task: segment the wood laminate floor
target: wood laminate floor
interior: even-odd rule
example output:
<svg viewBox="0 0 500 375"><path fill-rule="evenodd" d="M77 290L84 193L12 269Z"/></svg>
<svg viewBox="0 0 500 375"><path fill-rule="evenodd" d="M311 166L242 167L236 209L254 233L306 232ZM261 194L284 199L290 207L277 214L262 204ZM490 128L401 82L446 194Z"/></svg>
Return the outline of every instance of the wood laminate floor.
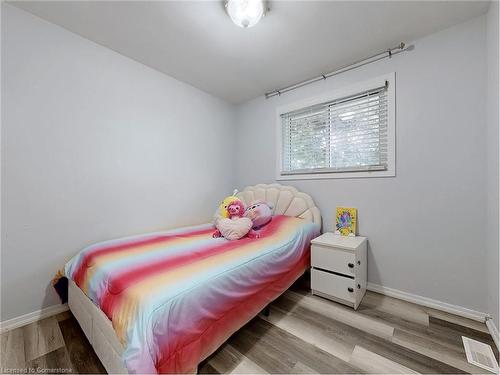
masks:
<svg viewBox="0 0 500 375"><path fill-rule="evenodd" d="M467 363L461 339L462 334L491 345L498 359L498 352L484 324L368 291L357 311L336 303L310 294L307 283L304 277L282 296L271 304L269 317L258 316L236 333L216 352L199 365L199 373L232 373L239 374L292 373L296 374L311 373L392 373L484 373L487 371ZM56 316L1 334L0 367L4 373L12 373L15 368L29 373L105 373L105 370L85 337L76 320L69 311Z"/></svg>

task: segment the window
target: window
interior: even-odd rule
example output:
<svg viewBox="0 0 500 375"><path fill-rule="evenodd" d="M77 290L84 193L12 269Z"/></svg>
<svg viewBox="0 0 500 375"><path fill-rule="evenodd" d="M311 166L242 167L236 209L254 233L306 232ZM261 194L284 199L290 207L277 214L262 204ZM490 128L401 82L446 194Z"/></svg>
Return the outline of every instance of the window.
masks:
<svg viewBox="0 0 500 375"><path fill-rule="evenodd" d="M389 75L339 91L328 96L304 103L300 103L278 110L278 125L280 134L278 179L369 177L394 176L394 75Z"/></svg>

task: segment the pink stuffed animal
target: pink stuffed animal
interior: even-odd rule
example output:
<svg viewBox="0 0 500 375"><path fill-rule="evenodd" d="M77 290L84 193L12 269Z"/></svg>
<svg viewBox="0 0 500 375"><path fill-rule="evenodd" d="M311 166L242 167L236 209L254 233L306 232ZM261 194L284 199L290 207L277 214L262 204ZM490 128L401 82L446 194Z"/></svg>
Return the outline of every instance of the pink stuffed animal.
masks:
<svg viewBox="0 0 500 375"><path fill-rule="evenodd" d="M228 205L227 210L230 219L234 219L236 218L243 217L245 212L245 208L243 204L240 200L235 200Z"/></svg>
<svg viewBox="0 0 500 375"><path fill-rule="evenodd" d="M215 231L211 236L215 238L222 237L224 233L221 233L221 230L227 234L223 236L229 239L238 239L245 235L252 227L252 222L248 218L244 217L245 211L245 207L243 204L243 202L238 199L234 199L233 201L229 202L226 208L227 218L220 218L216 221L216 225L217 229ZM226 227L226 231L223 230L222 227ZM240 232L244 230L244 233Z"/></svg>

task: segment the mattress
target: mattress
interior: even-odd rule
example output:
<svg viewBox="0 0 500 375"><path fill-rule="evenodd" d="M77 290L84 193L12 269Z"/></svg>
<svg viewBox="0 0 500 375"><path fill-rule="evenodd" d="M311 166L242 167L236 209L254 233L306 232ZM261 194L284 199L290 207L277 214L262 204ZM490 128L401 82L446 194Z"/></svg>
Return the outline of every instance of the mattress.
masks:
<svg viewBox="0 0 500 375"><path fill-rule="evenodd" d="M285 216L275 216L271 222L260 231L261 236L257 239L246 238L236 241L228 241L223 238L212 238L213 225L209 224L103 242L85 248L66 264L65 275L76 284L110 320L117 337L123 348L122 357L128 372L135 373L193 372L200 361L207 357L226 339L293 283L309 265L310 241L319 234L319 225L303 219Z"/></svg>

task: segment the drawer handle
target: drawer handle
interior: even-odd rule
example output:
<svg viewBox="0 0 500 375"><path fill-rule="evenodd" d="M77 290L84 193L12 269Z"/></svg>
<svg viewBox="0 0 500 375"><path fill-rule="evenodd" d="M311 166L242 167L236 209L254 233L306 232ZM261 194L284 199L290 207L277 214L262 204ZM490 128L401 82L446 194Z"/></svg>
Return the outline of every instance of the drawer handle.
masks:
<svg viewBox="0 0 500 375"><path fill-rule="evenodd" d="M348 291L351 293L355 290L351 287L348 287Z"/></svg>
<svg viewBox="0 0 500 375"><path fill-rule="evenodd" d="M348 263L348 267L350 268L354 268L354 264L352 263Z"/></svg>

